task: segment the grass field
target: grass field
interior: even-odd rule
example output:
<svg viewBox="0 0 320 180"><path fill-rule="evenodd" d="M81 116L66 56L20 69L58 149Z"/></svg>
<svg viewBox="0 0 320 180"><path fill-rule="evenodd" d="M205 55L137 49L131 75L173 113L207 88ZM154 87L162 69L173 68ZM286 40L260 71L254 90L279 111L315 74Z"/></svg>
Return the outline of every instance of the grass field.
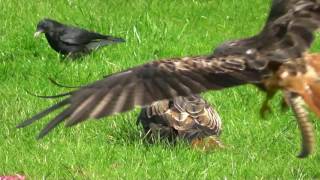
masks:
<svg viewBox="0 0 320 180"><path fill-rule="evenodd" d="M291 111L281 112L280 107L280 94L272 101L273 112L265 119L261 119L258 113L264 95L251 85L203 94L210 103L215 106L223 119L223 130L221 138L227 148L210 152L202 152L190 149L188 145L181 143L176 146L172 146L162 143L147 146L141 139L140 128L135 125L139 109L130 112L101 119L100 121L88 121L73 128L66 128L60 126L42 140L36 141L35 136L53 115L25 129L15 129L18 123L57 101L40 99L28 95L25 89L38 94L52 95L67 91L68 89L57 87L49 82L48 78L51 77L64 84L81 85L100 79L105 75L147 62L153 59L210 53L214 47L223 41L252 35L259 31L267 15L270 0L175 0L171 1L155 0L119 0L115 1L67 0L46 1L8 0L0 0L0 74L0 125L0 175L23 174L30 179L180 179L272 179L316 179L320 178L320 155L319 150L309 158L302 160L295 157L300 149L300 138L298 128ZM37 22L46 16L70 24L76 25L99 32L127 38L127 43L104 48L76 62L61 61L56 53L50 49L44 37L34 40L33 35ZM312 120L315 124L318 133L320 122L312 114ZM312 50L319 50L317 41ZM320 142L319 135L316 140Z"/></svg>

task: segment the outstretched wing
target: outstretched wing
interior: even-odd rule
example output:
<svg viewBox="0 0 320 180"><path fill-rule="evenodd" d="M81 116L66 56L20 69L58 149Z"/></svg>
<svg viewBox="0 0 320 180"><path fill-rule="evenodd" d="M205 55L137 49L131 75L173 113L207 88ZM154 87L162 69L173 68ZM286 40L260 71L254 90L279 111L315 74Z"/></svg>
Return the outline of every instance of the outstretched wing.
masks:
<svg viewBox="0 0 320 180"><path fill-rule="evenodd" d="M273 0L270 12L265 25L261 32L254 36L248 38L227 42L222 44L215 49L214 54L218 56L225 55L235 55L242 54L249 49L253 49L259 52L261 58L268 62L283 62L293 58L300 57L311 45L314 39L313 32L319 28L320 22L320 0ZM257 61L259 61L258 57Z"/></svg>
<svg viewBox="0 0 320 180"><path fill-rule="evenodd" d="M270 28L274 23L274 21L284 15L288 12L289 6L290 4L294 4L292 0L273 0L271 6L269 13L269 14L263 27L261 31L258 33L250 37L248 37L241 39L228 41L221 44L217 47L214 50L214 54L218 56L224 55L239 54L243 54L246 50L259 47L261 45L259 44L263 44L266 42L261 43L261 40L265 40L266 38L269 42L270 41L273 35L269 33L271 31L269 30L274 31L274 29ZM270 36L267 39L266 36Z"/></svg>
<svg viewBox="0 0 320 180"><path fill-rule="evenodd" d="M288 2L287 6L289 7L287 13L273 21L267 28L266 32L261 35L261 44L257 47L260 51L265 52L266 55L270 55L272 53L276 53L278 59L271 59L271 61L279 61L301 57L306 50L310 47L314 39L313 33L319 28L320 24L320 1L316 0L285 0Z"/></svg>
<svg viewBox="0 0 320 180"><path fill-rule="evenodd" d="M67 106L64 111L54 118L41 132L39 137L43 137L53 128L62 121L66 120L66 126L71 126L89 118L99 118L132 109L136 106L141 106L148 105L155 101L166 99L171 99L177 96L187 96L200 93L210 89L220 89L243 84L249 82L260 82L261 78L258 72L247 67L245 57L230 56L221 58L195 57L188 57L180 59L176 59L156 61L109 76L88 86L83 87L78 90L73 92L61 102L43 111L22 123L17 127L24 127L41 118L53 111L60 108Z"/></svg>

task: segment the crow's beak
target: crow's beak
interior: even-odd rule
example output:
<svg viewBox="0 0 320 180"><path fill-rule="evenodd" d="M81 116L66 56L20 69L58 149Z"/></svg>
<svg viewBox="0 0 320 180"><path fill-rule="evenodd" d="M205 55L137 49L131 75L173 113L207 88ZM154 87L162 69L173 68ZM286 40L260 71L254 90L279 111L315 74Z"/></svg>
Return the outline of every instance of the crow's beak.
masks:
<svg viewBox="0 0 320 180"><path fill-rule="evenodd" d="M35 32L34 35L35 38L39 37L40 34L44 32L41 30L39 30Z"/></svg>

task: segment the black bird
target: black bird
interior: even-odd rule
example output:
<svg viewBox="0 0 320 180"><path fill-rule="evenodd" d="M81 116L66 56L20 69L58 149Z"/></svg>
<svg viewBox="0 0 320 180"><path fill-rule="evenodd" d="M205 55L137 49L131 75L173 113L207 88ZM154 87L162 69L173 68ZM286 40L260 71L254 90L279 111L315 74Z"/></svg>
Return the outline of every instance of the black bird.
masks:
<svg viewBox="0 0 320 180"><path fill-rule="evenodd" d="M213 107L208 104L205 100L198 95L194 95L186 97L177 97L171 100L167 100L157 101L142 109L136 123L141 123L145 132L147 139L152 142L158 138L167 140L174 143L178 139L186 140L194 146L194 147L203 149L209 149L222 145L218 138L220 134L222 122L220 117Z"/></svg>
<svg viewBox="0 0 320 180"><path fill-rule="evenodd" d="M302 93L307 94L314 101L313 93L317 94L319 88L306 92L296 91L296 87L289 83L292 76L303 75L312 75L312 79L319 79L319 75L316 70L308 73L315 65L310 65L306 68L306 52L314 40L313 32L320 27L320 0L274 0L270 14L266 24L260 33L252 37L230 42L219 47L217 54L191 57L175 58L155 61L117 73L108 76L103 79L65 94L65 99L21 123L17 127L25 127L58 109L65 107L63 111L50 121L37 137L42 138L61 122L65 121L65 125L69 127L79 123L89 118L99 118L130 110L137 106L149 106L152 102L167 99L172 99L178 96L188 96L211 90L217 90L247 84L253 84L259 87L268 94L268 100L278 90L282 90L292 95L287 98L295 111L302 108L297 108L296 97L302 96L310 107L320 108L318 103L314 105ZM299 125L303 139L301 157L307 157L313 150L314 141L312 126L301 113L296 112ZM309 71L295 71L289 68L299 63ZM302 77L297 79L303 87L307 85ZM231 50L224 50L230 45Z"/></svg>
<svg viewBox="0 0 320 180"><path fill-rule="evenodd" d="M68 26L51 19L43 19L38 23L36 31L34 35L36 38L42 33L44 33L49 44L55 51L67 57L73 58L77 58L81 56L89 53L92 51L104 46L116 43L125 42L125 40L121 38L104 35L98 33L87 31L87 30L71 26Z"/></svg>

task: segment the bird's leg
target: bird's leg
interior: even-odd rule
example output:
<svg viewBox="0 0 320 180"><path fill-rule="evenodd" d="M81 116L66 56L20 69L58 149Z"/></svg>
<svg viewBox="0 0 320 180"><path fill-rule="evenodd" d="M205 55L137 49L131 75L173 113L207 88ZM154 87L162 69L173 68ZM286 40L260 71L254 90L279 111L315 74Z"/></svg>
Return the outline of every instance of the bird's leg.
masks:
<svg viewBox="0 0 320 180"><path fill-rule="evenodd" d="M303 106L303 102L302 98L298 94L290 92L286 92L285 94L290 106L291 106L296 117L297 123L298 123L302 138L302 149L299 155L297 156L300 158L304 158L311 154L314 150L315 144L315 140L313 127L311 123L309 122L308 117L308 113Z"/></svg>
<svg viewBox="0 0 320 180"><path fill-rule="evenodd" d="M265 119L266 113L271 112L271 109L268 103L270 99L273 99L271 98L275 95L276 91L267 91L266 97L260 109L260 115L263 119L264 117Z"/></svg>

